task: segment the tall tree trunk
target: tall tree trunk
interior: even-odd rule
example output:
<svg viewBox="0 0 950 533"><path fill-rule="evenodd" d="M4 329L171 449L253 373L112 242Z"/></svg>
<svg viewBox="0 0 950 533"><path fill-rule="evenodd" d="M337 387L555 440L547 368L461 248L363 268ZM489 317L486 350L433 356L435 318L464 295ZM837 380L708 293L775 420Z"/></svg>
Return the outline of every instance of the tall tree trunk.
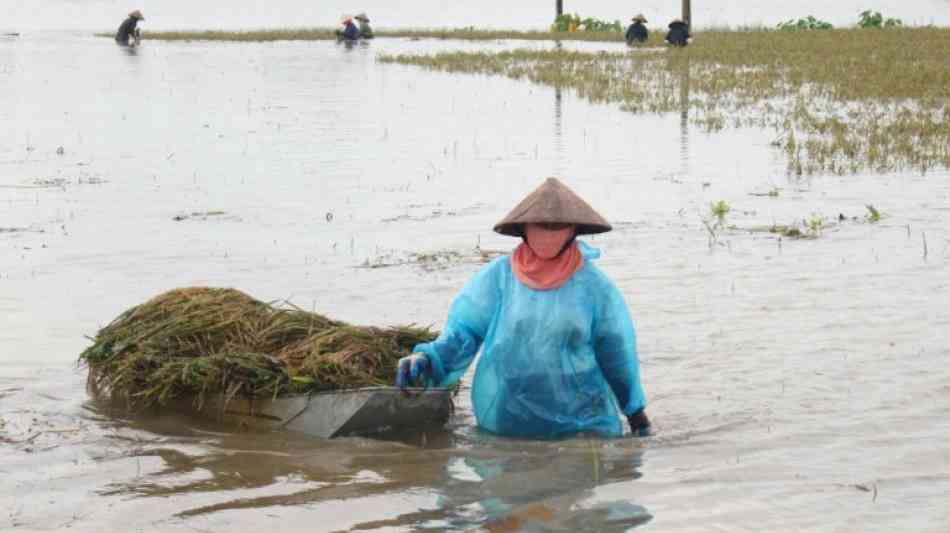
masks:
<svg viewBox="0 0 950 533"><path fill-rule="evenodd" d="M682 0L682 18L683 22L687 25L688 30L691 32L691 0Z"/></svg>
<svg viewBox="0 0 950 533"><path fill-rule="evenodd" d="M556 0L556 16L559 16L563 14L563 0ZM683 1L687 1L689 0L685 0Z"/></svg>

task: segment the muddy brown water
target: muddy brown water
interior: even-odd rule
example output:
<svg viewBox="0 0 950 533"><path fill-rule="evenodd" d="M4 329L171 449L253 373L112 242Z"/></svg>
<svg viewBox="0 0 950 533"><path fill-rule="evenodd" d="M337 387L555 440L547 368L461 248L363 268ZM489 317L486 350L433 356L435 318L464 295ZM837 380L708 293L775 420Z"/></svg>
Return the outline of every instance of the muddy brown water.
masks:
<svg viewBox="0 0 950 533"><path fill-rule="evenodd" d="M246 531L398 531L479 529L494 531L707 531L712 530L945 531L950 517L945 501L950 489L950 333L950 173L786 177L784 157L770 146L770 132L731 129L710 136L684 126L679 116L635 116L526 83L481 76L453 76L373 62L379 51L502 48L509 44L389 41L348 48L329 43L214 44L149 42L135 54L82 34L49 33L0 43L0 229L0 280L0 530ZM647 439L530 442L499 438L476 430L466 394L446 428L371 439L319 440L289 433L259 433L167 413L136 417L90 402L76 358L95 331L121 311L169 288L191 285L235 286L263 300L284 299L358 324L443 323L452 296L480 266L475 249L506 250L516 243L489 231L515 202L547 175L559 175L615 223L615 232L589 240L605 252L600 264L622 289L637 325L643 376L657 435ZM730 223L743 227L847 216L813 240L779 239L772 234L725 230L711 247L701 219L718 199L731 203ZM862 220L868 203L886 215L874 225ZM445 260L420 264L413 254L440 254ZM776 188L778 197L755 196Z"/></svg>

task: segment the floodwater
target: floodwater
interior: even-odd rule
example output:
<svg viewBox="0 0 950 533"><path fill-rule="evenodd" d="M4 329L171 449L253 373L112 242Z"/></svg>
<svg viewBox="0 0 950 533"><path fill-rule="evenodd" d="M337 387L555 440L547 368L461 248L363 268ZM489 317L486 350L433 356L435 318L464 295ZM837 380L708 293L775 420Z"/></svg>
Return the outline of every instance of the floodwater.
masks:
<svg viewBox="0 0 950 533"><path fill-rule="evenodd" d="M399 531L480 529L494 531L736 531L946 531L950 520L950 366L950 172L786 178L784 155L770 146L771 133L756 130L694 131L678 116L636 116L528 83L482 76L455 76L374 62L378 52L500 48L514 44L383 40L350 48L332 42L248 44L147 42L136 54L86 34L53 32L0 40L0 446L0 530L155 531ZM235 286L262 300L282 299L360 324L443 323L452 296L479 267L475 249L508 250L516 243L489 231L514 203L549 175L559 175L616 225L614 232L588 240L605 252L600 264L622 289L637 325L643 377L656 435L646 439L520 441L489 436L476 429L466 393L444 431L326 441L288 433L259 433L169 414L135 418L90 402L76 358L95 331L125 309L174 286ZM816 240L792 240L738 230L724 231L712 246L701 220L718 199L731 203L730 223L743 227L823 217L827 225ZM413 264L411 253L458 252L445 264ZM861 220L869 203L886 215L875 224Z"/></svg>

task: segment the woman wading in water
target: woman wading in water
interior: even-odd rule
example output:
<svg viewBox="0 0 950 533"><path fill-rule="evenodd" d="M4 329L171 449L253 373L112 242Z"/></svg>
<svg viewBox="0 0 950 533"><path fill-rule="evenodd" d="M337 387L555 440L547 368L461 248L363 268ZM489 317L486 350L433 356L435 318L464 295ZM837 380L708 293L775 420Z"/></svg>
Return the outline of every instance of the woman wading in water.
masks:
<svg viewBox="0 0 950 533"><path fill-rule="evenodd" d="M558 180L550 177L494 227L495 232L523 239L511 255L499 258L482 268L464 287L452 303L445 328L437 340L415 346L414 353L398 361L397 386L406 387L420 380L431 386L444 387L456 384L481 349L472 386L472 401L478 426L494 433L515 437L556 438L587 432L613 437L624 434L619 412L626 417L634 435L648 436L650 423L644 411L646 400L641 384L634 327L621 292L593 262L601 253L575 237L611 231L611 226L583 200Z"/></svg>

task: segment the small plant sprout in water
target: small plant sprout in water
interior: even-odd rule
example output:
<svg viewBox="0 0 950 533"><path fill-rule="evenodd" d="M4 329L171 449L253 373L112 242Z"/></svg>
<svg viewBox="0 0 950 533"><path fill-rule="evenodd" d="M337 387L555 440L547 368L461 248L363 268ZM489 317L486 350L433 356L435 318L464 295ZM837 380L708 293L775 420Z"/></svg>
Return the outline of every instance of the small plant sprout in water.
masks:
<svg viewBox="0 0 950 533"><path fill-rule="evenodd" d="M825 221L823 217L817 214L813 214L807 222L807 226L809 235L816 238L820 236L821 232L825 225Z"/></svg>
<svg viewBox="0 0 950 533"><path fill-rule="evenodd" d="M867 204L866 207L868 211L866 218L868 222L875 223L880 221L882 216L880 212L871 204Z"/></svg>
<svg viewBox="0 0 950 533"><path fill-rule="evenodd" d="M710 204L709 216L701 218L703 224L709 235L709 245L710 247L719 242L718 236L720 231L726 228L726 216L731 210L730 205L725 200L721 200Z"/></svg>
<svg viewBox="0 0 950 533"><path fill-rule="evenodd" d="M773 186L766 191L762 192L754 192L748 193L752 196L765 197L776 198L780 196L780 190L777 186Z"/></svg>
<svg viewBox="0 0 950 533"><path fill-rule="evenodd" d="M721 229L725 227L726 217L731 210L731 206L724 200L720 200L710 205L710 213L716 221L716 226Z"/></svg>

